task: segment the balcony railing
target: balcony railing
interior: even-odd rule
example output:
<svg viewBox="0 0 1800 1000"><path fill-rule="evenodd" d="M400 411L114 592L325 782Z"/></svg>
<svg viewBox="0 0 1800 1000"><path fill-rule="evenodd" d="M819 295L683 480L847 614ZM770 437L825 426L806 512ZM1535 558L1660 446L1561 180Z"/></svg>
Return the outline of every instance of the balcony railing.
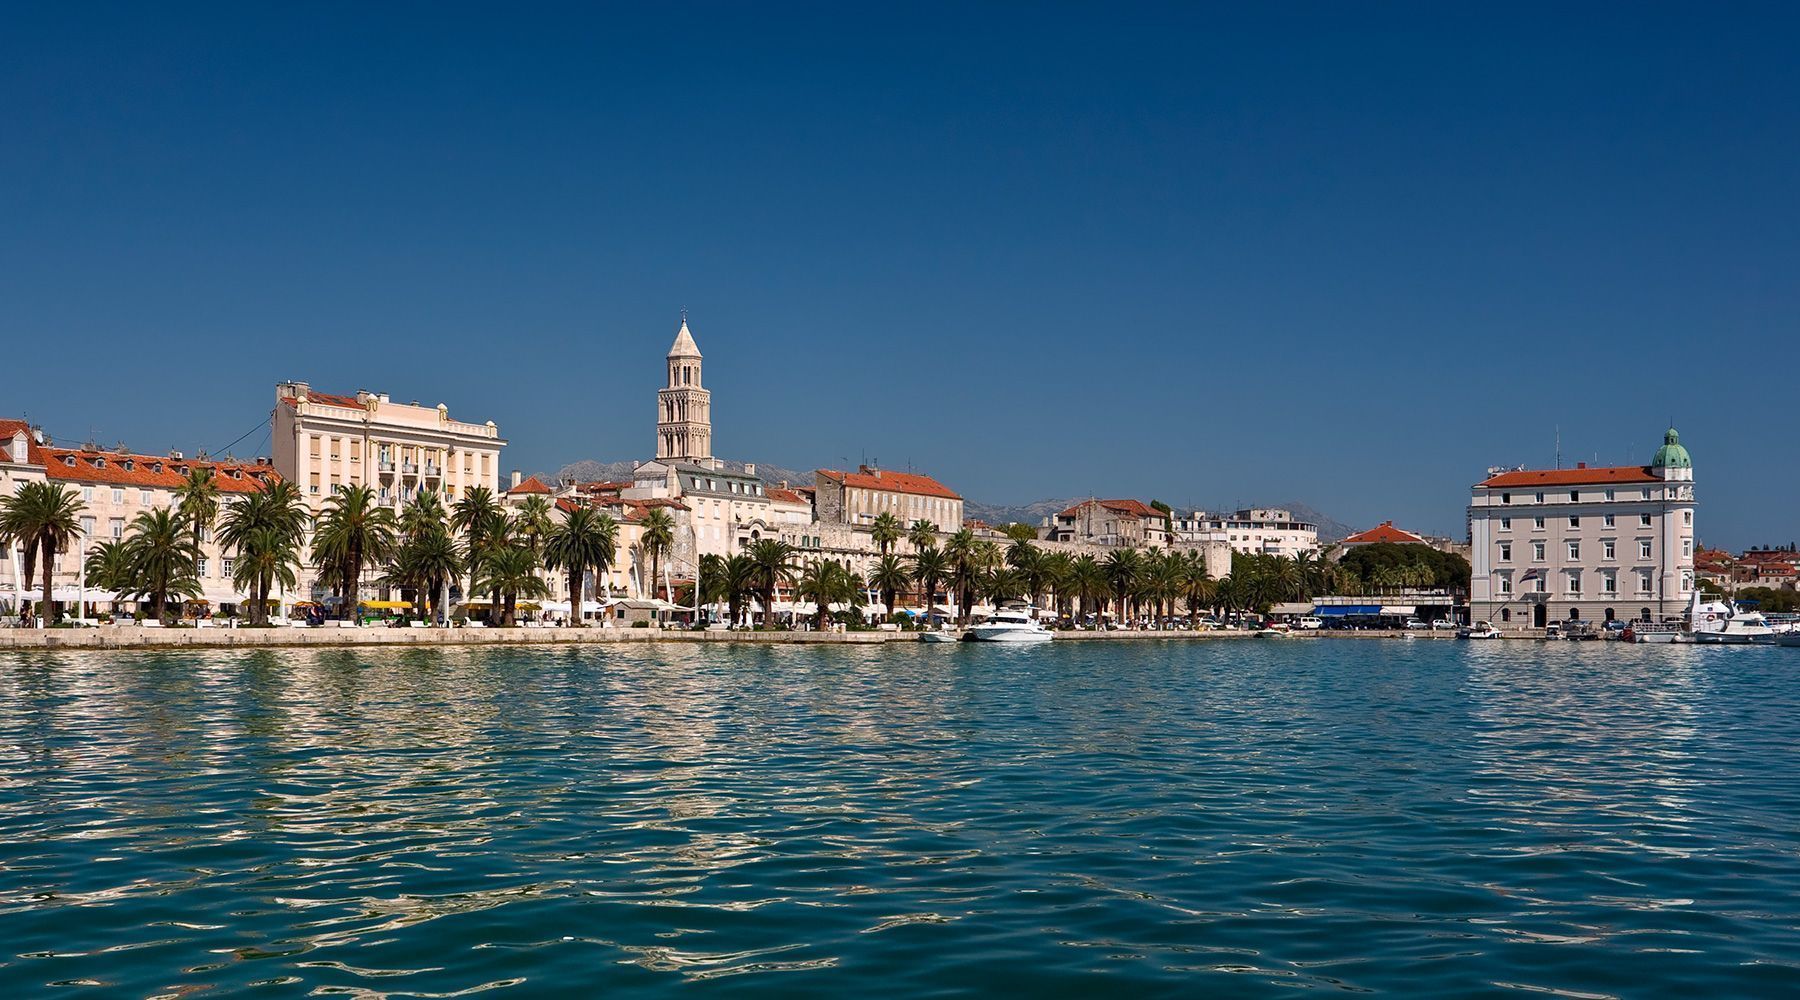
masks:
<svg viewBox="0 0 1800 1000"><path fill-rule="evenodd" d="M386 473L392 473L395 469L395 463L390 460L381 460L378 464L379 471Z"/></svg>
<svg viewBox="0 0 1800 1000"><path fill-rule="evenodd" d="M409 475L416 475L419 470L418 464L414 462L403 462L402 467L403 473Z"/></svg>

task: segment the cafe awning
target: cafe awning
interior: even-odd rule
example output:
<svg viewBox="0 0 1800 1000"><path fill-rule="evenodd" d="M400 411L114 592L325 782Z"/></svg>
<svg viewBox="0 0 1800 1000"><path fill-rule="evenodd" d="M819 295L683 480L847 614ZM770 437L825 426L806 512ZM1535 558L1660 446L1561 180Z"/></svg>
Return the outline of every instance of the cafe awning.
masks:
<svg viewBox="0 0 1800 1000"><path fill-rule="evenodd" d="M1375 605L1323 605L1314 608L1314 614L1321 617L1374 616L1383 612L1381 606Z"/></svg>
<svg viewBox="0 0 1800 1000"><path fill-rule="evenodd" d="M1408 605L1385 605L1380 608L1380 614L1397 616L1404 615L1412 615L1416 613L1416 606Z"/></svg>

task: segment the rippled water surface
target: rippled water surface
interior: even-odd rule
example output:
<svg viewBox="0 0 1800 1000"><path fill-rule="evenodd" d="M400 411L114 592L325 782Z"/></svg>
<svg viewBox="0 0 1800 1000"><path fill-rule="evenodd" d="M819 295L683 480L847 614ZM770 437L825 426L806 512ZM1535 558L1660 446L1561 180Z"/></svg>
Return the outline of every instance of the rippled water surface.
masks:
<svg viewBox="0 0 1800 1000"><path fill-rule="evenodd" d="M556 649L0 655L0 994L75 996L363 995L954 994L1293 996L1292 989L1462 996L1771 996L1800 994L1800 651L1519 643L1301 641L1280 643L1057 643L1042 647Z"/></svg>

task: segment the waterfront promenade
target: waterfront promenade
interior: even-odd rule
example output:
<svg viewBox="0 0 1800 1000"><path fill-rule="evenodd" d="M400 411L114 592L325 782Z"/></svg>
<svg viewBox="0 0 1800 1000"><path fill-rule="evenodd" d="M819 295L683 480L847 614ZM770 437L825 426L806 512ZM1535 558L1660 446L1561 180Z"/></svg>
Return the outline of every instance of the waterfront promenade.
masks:
<svg viewBox="0 0 1800 1000"><path fill-rule="evenodd" d="M684 643L721 643L878 645L888 643L917 643L917 632L699 631L637 628L451 629L332 628L148 629L130 625L80 629L0 629L0 650L161 649L293 647L411 647L614 644L667 642ZM1228 631L1121 631L1059 631L1056 641L1203 641L1252 639L1255 633ZM1401 638L1403 632L1299 632L1286 639ZM1412 633L1415 639L1450 639L1451 633Z"/></svg>

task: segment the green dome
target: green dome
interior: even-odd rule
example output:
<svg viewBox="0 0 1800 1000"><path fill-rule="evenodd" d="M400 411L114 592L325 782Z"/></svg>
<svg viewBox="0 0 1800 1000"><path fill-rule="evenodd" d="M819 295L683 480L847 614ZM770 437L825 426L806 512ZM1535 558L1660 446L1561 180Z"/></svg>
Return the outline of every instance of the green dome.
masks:
<svg viewBox="0 0 1800 1000"><path fill-rule="evenodd" d="M1665 434L1664 443L1657 452L1651 464L1651 468L1692 468L1692 462L1688 452L1679 442L1679 435L1672 426Z"/></svg>

